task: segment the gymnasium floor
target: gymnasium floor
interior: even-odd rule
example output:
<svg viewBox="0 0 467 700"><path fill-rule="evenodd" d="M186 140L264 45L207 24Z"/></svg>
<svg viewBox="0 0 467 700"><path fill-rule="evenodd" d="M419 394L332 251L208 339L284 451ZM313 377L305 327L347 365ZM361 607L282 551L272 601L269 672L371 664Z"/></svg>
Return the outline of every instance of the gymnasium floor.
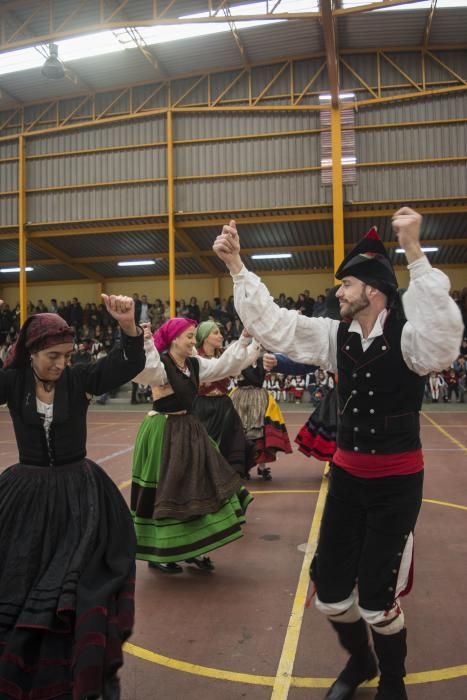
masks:
<svg viewBox="0 0 467 700"><path fill-rule="evenodd" d="M171 576L148 568L144 562L138 562L136 603L137 621L134 635L127 646L122 679L124 700L267 700L320 700L346 660L330 627L314 607L304 608L308 587L308 568L318 531L327 482L323 475L323 464L295 452L273 465L273 482L264 482L254 477L247 485L256 498L248 510L244 538L212 554L217 570L207 574L187 565L183 574ZM422 435L426 461L425 497L416 535L415 589L404 603L409 635L408 692L411 700L455 700L467 699L467 609L465 605L467 537L467 405L424 405ZM91 407L88 420L88 455L103 466L128 498L133 439L144 414L144 407ZM0 471L17 459L12 427L6 409L0 409ZM308 416L310 405L284 407L291 440ZM360 689L355 698L371 700L375 688Z"/></svg>

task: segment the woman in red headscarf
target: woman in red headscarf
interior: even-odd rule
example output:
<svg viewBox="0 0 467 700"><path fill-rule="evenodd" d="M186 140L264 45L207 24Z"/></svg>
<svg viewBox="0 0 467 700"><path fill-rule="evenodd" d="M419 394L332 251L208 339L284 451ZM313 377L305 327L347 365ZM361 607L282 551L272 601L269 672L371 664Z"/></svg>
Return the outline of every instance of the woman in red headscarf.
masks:
<svg viewBox="0 0 467 700"><path fill-rule="evenodd" d="M91 396L105 393L127 382L145 366L142 331L135 326L133 300L127 297L103 295L108 312L119 322L122 333L122 346L92 365L69 365L73 344L73 330L57 314L45 313L32 316L25 322L0 374L0 403L7 403L13 422L19 453L19 462L0 474L0 698L33 698L63 700L118 699L120 695L116 672L123 662L121 646L132 630L134 609L135 541L130 513L118 489L101 468L86 457L86 414Z"/></svg>
<svg viewBox="0 0 467 700"><path fill-rule="evenodd" d="M152 385L154 402L153 409L143 421L136 440L134 454L131 505L137 537L137 558L148 561L150 566L168 573L178 573L184 571L178 562L185 561L207 571L214 568L210 558L203 555L242 536L241 526L245 521L244 513L251 497L241 483L241 478L220 453L199 420L192 412L200 382L212 382L237 374L251 361L247 334L228 347L219 359L209 359L193 354L196 338L196 322L186 318L174 318L162 325L152 337L149 328L145 329L146 368L134 381Z"/></svg>

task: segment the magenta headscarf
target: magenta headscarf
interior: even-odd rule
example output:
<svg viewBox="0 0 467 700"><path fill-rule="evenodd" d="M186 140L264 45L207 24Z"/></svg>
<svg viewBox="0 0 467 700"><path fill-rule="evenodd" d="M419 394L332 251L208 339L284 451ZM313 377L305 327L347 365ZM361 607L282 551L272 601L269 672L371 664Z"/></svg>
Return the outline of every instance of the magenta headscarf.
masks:
<svg viewBox="0 0 467 700"><path fill-rule="evenodd" d="M176 317L167 321L153 334L154 344L159 353L163 352L169 348L172 341L184 332L188 327L197 327L197 322L192 319L186 318L180 318Z"/></svg>

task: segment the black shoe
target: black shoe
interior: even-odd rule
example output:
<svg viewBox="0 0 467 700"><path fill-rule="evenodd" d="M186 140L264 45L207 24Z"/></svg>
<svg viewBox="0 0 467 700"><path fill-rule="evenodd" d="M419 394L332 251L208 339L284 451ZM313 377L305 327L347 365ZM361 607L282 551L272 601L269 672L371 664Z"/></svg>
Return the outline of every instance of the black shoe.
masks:
<svg viewBox="0 0 467 700"><path fill-rule="evenodd" d="M268 481L272 480L271 469L268 467L257 467L257 472L258 474L263 480Z"/></svg>
<svg viewBox="0 0 467 700"><path fill-rule="evenodd" d="M326 700L350 700L353 696L359 685L373 678L377 675L378 671L376 660L370 648L368 648L364 657L359 657L351 656L346 666L325 696Z"/></svg>
<svg viewBox="0 0 467 700"><path fill-rule="evenodd" d="M403 680L388 682L381 678L375 700L408 700L408 697Z"/></svg>
<svg viewBox="0 0 467 700"><path fill-rule="evenodd" d="M186 560L186 563L194 565L200 569L206 571L211 571L215 569L215 567L212 561L209 557L206 556L202 557L196 557Z"/></svg>
<svg viewBox="0 0 467 700"><path fill-rule="evenodd" d="M179 565L179 564L175 562L163 563L148 561L148 567L157 569L165 573L171 573L169 574L179 573L183 572L183 567Z"/></svg>

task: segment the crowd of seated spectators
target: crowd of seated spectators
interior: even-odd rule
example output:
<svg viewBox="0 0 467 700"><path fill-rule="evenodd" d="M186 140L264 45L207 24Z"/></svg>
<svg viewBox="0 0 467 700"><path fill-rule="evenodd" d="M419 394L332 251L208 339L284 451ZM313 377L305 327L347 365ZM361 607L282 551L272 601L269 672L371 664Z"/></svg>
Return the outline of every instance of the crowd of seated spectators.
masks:
<svg viewBox="0 0 467 700"><path fill-rule="evenodd" d="M40 298L36 304L28 303L28 315L47 311L57 313L75 330L75 349L72 363L91 363L108 353L119 340L118 326L108 313L104 304L88 303L82 305L77 296L68 301L50 300L47 307ZM452 296L460 308L464 321L465 333L458 359L442 372L432 374L427 378L425 400L436 402L465 401L466 385L467 339L467 287L460 291L453 291ZM279 401L300 403L305 400L316 405L327 389L332 387L335 378L324 368L318 368L305 377L285 376L274 374L266 376L265 385ZM176 315L200 322L210 319L216 320L223 330L225 347L241 335L242 325L234 307L233 296L226 299L215 298L199 304L197 298L192 296L187 304L183 298L176 302ZM134 293L133 297L135 304L135 318L137 323L150 322L154 331L170 317L170 302L159 299L149 302L147 296ZM311 317L323 316L325 311L325 293L314 299L307 289L294 298L282 292L274 301L283 308L298 310L301 314ZM13 310L6 302L0 310L0 368L18 332L20 315L19 303ZM150 400L150 394L146 388L135 385L132 391L131 403Z"/></svg>

